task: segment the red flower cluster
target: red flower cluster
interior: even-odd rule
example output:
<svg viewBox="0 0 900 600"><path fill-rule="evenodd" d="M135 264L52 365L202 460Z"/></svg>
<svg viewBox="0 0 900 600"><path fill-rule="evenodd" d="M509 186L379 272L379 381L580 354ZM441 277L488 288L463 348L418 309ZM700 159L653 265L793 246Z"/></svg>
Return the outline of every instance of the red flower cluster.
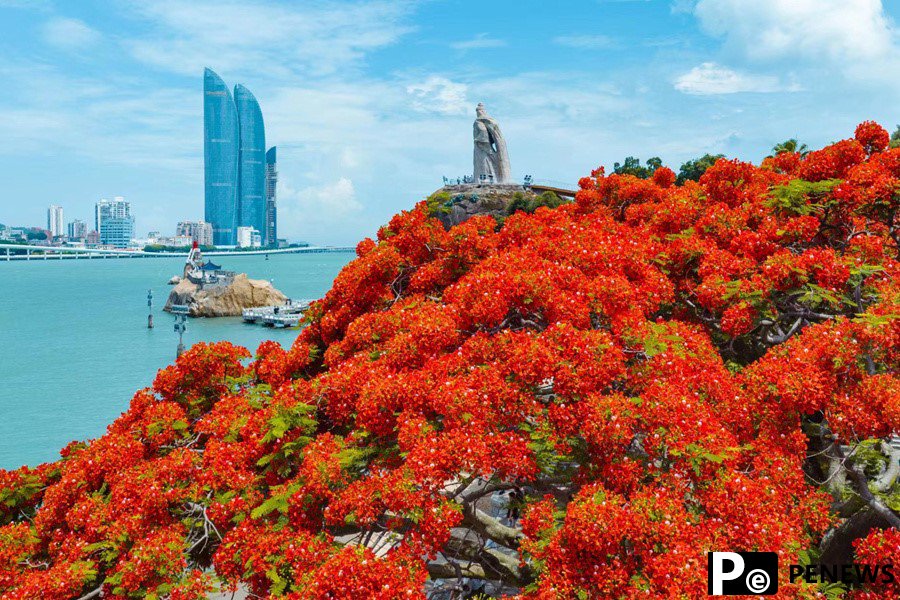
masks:
<svg viewBox="0 0 900 600"><path fill-rule="evenodd" d="M264 342L251 362L247 351L227 344L196 345L160 374L100 439L68 446L57 463L0 473L0 597L65 599L101 590L104 597L204 598L209 589L242 586L262 598L424 598L427 591L463 585L489 594L543 599L700 597L706 594L705 552L716 550L777 550L786 564L843 538L858 562L897 561L900 541L894 526L900 490L886 438L900 430L900 262L900 150L888 150L885 130L865 122L852 138L807 155L783 153L758 165L721 159L697 181L675 186L674 172L660 167L649 180L597 171L582 180L574 204L512 215L501 224L479 215L447 231L422 203L392 219L375 240L364 240L325 298L311 307L306 328L289 350ZM896 598L897 587L871 583L844 590L852 598ZM817 597L814 586L785 580L779 597Z"/></svg>

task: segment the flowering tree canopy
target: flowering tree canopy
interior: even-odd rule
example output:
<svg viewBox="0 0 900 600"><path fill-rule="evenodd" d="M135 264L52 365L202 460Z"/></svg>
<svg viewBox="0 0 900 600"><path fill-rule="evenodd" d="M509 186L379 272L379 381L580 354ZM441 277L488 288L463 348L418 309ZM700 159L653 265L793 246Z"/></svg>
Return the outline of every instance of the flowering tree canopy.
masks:
<svg viewBox="0 0 900 600"><path fill-rule="evenodd" d="M227 343L197 344L134 396L129 409L98 439L65 447L58 462L0 473L0 598L149 597L204 598L211 589L242 586L257 596L298 598L461 598L473 593L534 599L705 597L707 551L778 551L783 562L894 562L900 559L898 453L887 441L900 429L900 199L900 149L889 149L886 130L866 122L850 138L804 156L784 151L758 165L720 158L698 180L676 185L673 171L659 166L649 180L597 171L582 180L574 203L509 216L502 224L482 214L446 231L423 203L393 218L374 240L364 240L325 298L311 307L305 328L289 350L267 341L251 354ZM829 594L861 599L896 598L900 587L879 582L829 588ZM814 598L826 591L813 584L788 581L784 572L780 598Z"/></svg>

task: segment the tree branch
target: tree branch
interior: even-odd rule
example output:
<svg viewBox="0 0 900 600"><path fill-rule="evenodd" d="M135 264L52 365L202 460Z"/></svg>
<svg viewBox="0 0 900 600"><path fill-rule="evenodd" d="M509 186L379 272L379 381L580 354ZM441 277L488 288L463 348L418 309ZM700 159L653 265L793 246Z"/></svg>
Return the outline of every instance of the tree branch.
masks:
<svg viewBox="0 0 900 600"><path fill-rule="evenodd" d="M102 590L102 585L77 599L80 600L88 600L94 598L100 597Z"/></svg>
<svg viewBox="0 0 900 600"><path fill-rule="evenodd" d="M839 444L835 441L834 446L834 450L837 457L844 461L844 466L854 483L860 498L874 511L894 528L900 529L900 517L877 497L873 495L868 486L868 480L865 474L860 470L858 466L851 461L847 460Z"/></svg>
<svg viewBox="0 0 900 600"><path fill-rule="evenodd" d="M497 519L471 505L464 507L464 516L463 523L470 527L479 534L492 540L501 545L514 550L518 548L524 536L521 529L509 527L503 524Z"/></svg>

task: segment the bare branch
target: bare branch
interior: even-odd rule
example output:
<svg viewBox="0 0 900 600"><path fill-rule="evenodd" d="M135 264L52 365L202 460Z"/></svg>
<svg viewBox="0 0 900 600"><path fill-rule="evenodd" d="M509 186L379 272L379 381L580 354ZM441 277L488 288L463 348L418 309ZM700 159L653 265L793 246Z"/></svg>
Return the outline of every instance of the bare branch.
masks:
<svg viewBox="0 0 900 600"><path fill-rule="evenodd" d="M92 598L96 598L100 596L102 592L102 585L77 599L80 600L88 600Z"/></svg>
<svg viewBox="0 0 900 600"><path fill-rule="evenodd" d="M877 497L873 495L868 486L868 479L858 466L851 461L845 461L844 466L854 483L860 498L874 511L888 522L894 528L900 529L900 517ZM838 443L834 444L835 452L839 459L846 460L843 451Z"/></svg>

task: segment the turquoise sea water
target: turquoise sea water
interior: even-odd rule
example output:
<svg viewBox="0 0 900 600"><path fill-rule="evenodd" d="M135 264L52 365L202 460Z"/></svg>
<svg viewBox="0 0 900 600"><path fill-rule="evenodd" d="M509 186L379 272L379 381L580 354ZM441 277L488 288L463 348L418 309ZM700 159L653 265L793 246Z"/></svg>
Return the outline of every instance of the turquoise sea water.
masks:
<svg viewBox="0 0 900 600"><path fill-rule="evenodd" d="M169 292L168 279L182 270L183 259L156 259L54 260L0 262L0 469L55 460L60 449L71 441L101 436L107 425L126 409L133 392L150 384L158 369L174 362L177 343L172 316L162 310ZM268 279L291 298L322 298L340 269L355 256L351 253L321 254L297 254L216 258L223 268L247 273L251 278ZM254 350L262 340L273 339L288 347L299 332L244 324L240 318L188 319L185 346L201 341L227 340ZM147 289L153 289L154 329L147 329Z"/></svg>

